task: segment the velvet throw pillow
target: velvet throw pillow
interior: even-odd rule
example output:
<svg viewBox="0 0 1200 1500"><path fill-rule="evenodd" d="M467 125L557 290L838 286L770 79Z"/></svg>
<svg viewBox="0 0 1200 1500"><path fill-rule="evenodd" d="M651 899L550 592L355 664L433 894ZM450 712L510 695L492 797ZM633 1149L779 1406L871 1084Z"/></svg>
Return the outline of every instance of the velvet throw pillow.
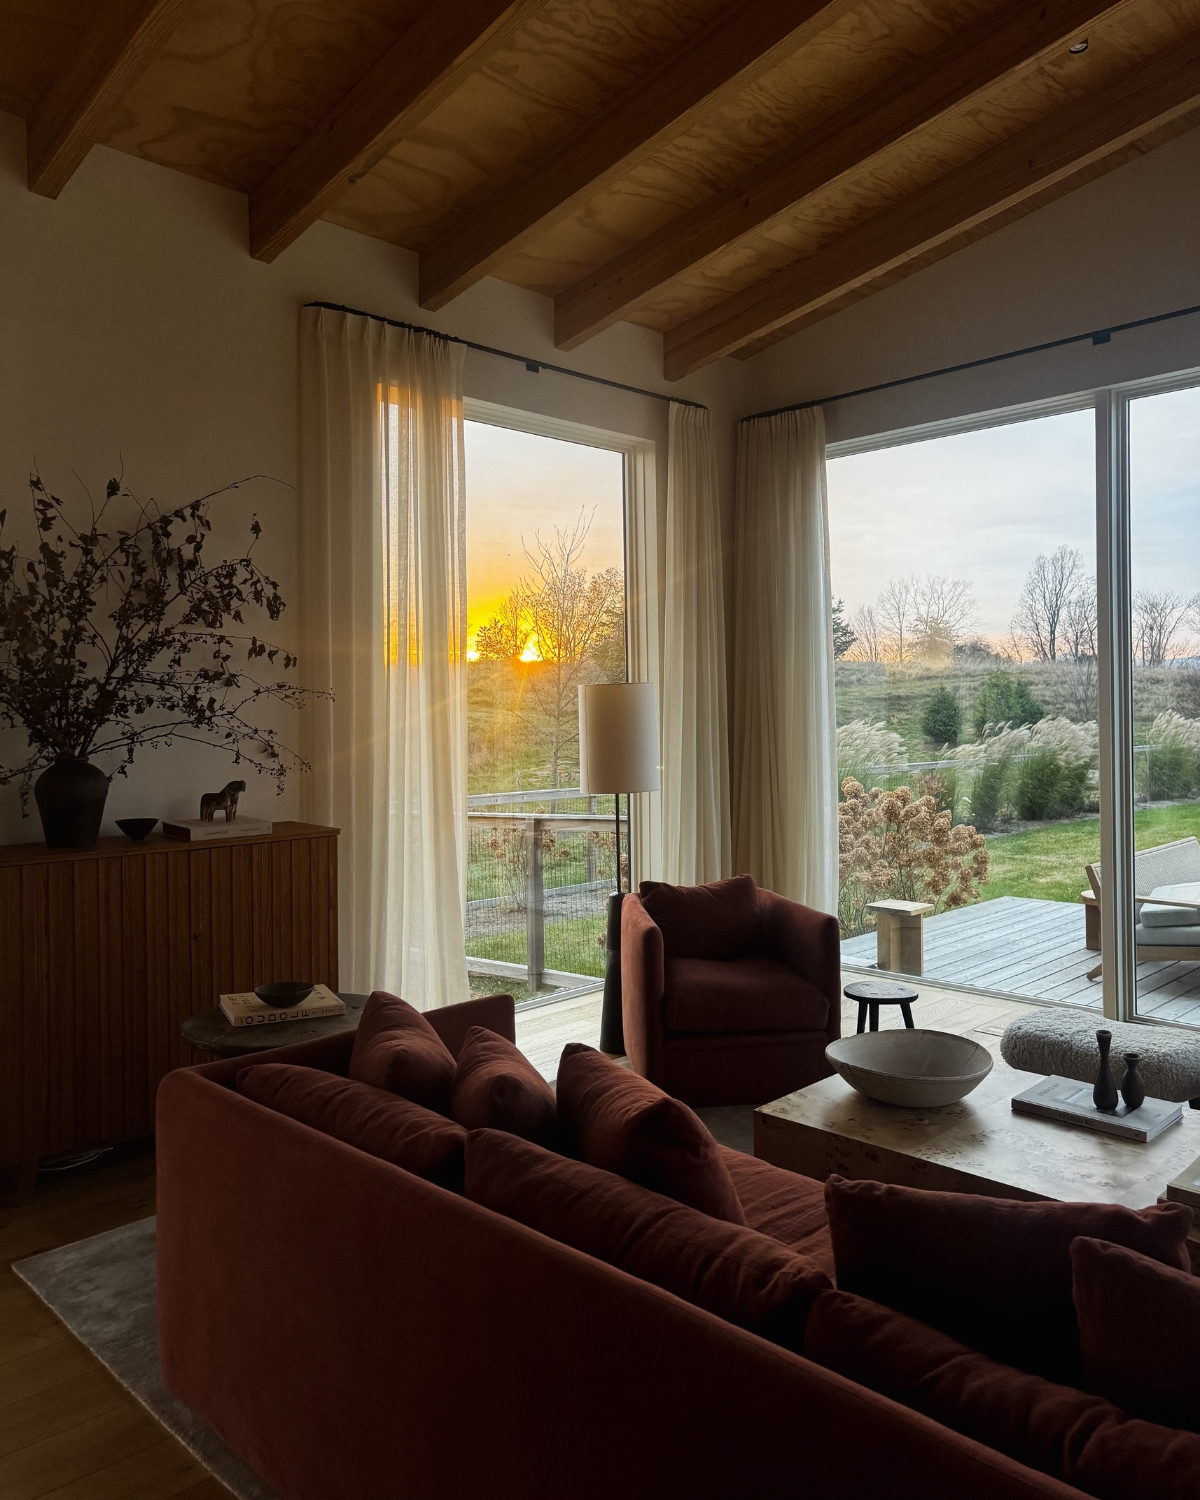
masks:
<svg viewBox="0 0 1200 1500"><path fill-rule="evenodd" d="M662 932L666 959L683 958L732 960L760 951L763 939L756 884L747 874L691 888L650 881L640 882L639 895L646 911Z"/></svg>
<svg viewBox="0 0 1200 1500"><path fill-rule="evenodd" d="M1071 1245L1074 1301L1078 1318L1086 1387L1130 1413L1159 1423L1200 1433L1200 1279L1190 1272L1166 1266L1135 1251L1094 1238L1079 1237Z"/></svg>
<svg viewBox="0 0 1200 1500"><path fill-rule="evenodd" d="M236 1077L237 1091L245 1097L439 1185L461 1192L467 1131L438 1114L390 1092L303 1066L264 1063L244 1068Z"/></svg>
<svg viewBox="0 0 1200 1500"><path fill-rule="evenodd" d="M569 1043L561 1055L557 1083L558 1111L565 1138L579 1159L717 1218L744 1225L746 1220L732 1180L713 1137L687 1105L666 1095L654 1085L587 1046Z"/></svg>
<svg viewBox="0 0 1200 1500"><path fill-rule="evenodd" d="M1081 1234L1120 1243L1182 1270L1188 1265L1186 1238L1192 1222L1191 1210L1174 1203L1136 1211L1118 1205L1075 1202L1028 1202L832 1178L826 1183L826 1201L839 1287L911 1315L1001 1362L1069 1384L1082 1384L1082 1362L1072 1293L1071 1242Z"/></svg>
<svg viewBox="0 0 1200 1500"><path fill-rule="evenodd" d="M1029 1467L1051 1475L1103 1500L1191 1500L1200 1492L1200 1438L1130 1417L1102 1398L1006 1366L899 1312L839 1290L818 1295L809 1312L803 1343L803 1355Z"/></svg>
<svg viewBox="0 0 1200 1500"><path fill-rule="evenodd" d="M460 1052L454 1082L451 1110L452 1118L469 1130L485 1128L508 1132L543 1145L553 1145L557 1134L557 1117L554 1091L514 1044L481 1026L468 1029Z"/></svg>
<svg viewBox="0 0 1200 1500"><path fill-rule="evenodd" d="M376 991L369 996L357 1030L349 1067L350 1079L392 1092L441 1114L449 1114L455 1071L455 1059L426 1019L403 999Z"/></svg>
<svg viewBox="0 0 1200 1500"><path fill-rule="evenodd" d="M554 1154L509 1135L485 1129L471 1132L467 1142L465 1195L473 1201L666 1290L695 1305L799 1352L805 1319L814 1297L831 1283L815 1262L754 1229L719 1220L598 1168Z"/></svg>

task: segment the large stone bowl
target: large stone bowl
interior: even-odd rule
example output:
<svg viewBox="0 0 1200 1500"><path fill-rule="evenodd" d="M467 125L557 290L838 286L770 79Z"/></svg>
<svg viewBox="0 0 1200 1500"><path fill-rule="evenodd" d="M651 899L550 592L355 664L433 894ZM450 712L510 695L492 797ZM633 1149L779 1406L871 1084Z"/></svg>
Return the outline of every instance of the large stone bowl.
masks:
<svg viewBox="0 0 1200 1500"><path fill-rule="evenodd" d="M842 1038L828 1045L825 1055L834 1069L858 1091L877 1101L909 1108L933 1108L956 1102L976 1088L990 1072L994 1061L988 1049L968 1038L935 1030L905 1028L863 1033Z"/></svg>

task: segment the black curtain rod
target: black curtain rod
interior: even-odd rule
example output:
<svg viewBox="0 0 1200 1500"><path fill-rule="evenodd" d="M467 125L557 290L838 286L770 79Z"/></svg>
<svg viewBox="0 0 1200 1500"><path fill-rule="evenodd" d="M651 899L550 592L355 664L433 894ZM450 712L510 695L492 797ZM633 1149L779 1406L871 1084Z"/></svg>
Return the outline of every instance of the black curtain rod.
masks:
<svg viewBox="0 0 1200 1500"><path fill-rule="evenodd" d="M832 395L752 414L742 418L741 422L754 421L793 411L806 410L840 401L989 365L1090 340L1095 345L1108 344L1113 334L1200 313L1200 304L1023 348Z"/></svg>
<svg viewBox="0 0 1200 1500"><path fill-rule="evenodd" d="M478 343L451 335L426 327L396 320L345 306L322 301L314 301L304 305L371 319L393 327L421 333L448 342L459 344L473 350L523 364L528 371L535 374L545 370L657 400L707 410L706 406L702 403L637 387Z"/></svg>

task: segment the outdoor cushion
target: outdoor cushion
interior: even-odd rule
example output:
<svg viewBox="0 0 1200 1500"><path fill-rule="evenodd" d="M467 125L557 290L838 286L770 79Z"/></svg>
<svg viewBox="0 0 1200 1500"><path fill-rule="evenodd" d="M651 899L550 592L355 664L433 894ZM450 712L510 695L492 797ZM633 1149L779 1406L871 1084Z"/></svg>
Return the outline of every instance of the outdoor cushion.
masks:
<svg viewBox="0 0 1200 1500"><path fill-rule="evenodd" d="M806 1031L824 1029L829 1008L827 996L786 965L768 957L748 957L733 961L691 958L666 959L663 1022L668 1031L696 1033L763 1031Z"/></svg>
<svg viewBox="0 0 1200 1500"><path fill-rule="evenodd" d="M764 942L755 881L745 875L697 886L676 886L654 881L641 881L638 892L646 912L661 930L666 958L727 959L739 958L759 950Z"/></svg>
<svg viewBox="0 0 1200 1500"><path fill-rule="evenodd" d="M1195 908L1145 903L1138 908L1138 916L1141 925L1154 928L1200 926L1200 912ZM1157 886L1150 893L1151 897L1159 901L1184 901L1200 903L1200 883L1190 882L1181 884Z"/></svg>
<svg viewBox="0 0 1200 1500"><path fill-rule="evenodd" d="M1006 1366L901 1313L840 1290L818 1295L808 1315L803 1350L806 1357L1019 1461L1104 1500L1188 1500L1200 1492L1200 1437L1130 1417L1105 1399Z"/></svg>
<svg viewBox="0 0 1200 1500"><path fill-rule="evenodd" d="M308 1067L284 1064L263 1063L245 1067L236 1077L236 1090L247 1098L419 1176L457 1191L462 1191L465 1130L441 1115L388 1091Z"/></svg>
<svg viewBox="0 0 1200 1500"><path fill-rule="evenodd" d="M1142 946L1177 947L1200 947L1200 924L1149 926L1140 921L1135 924L1135 944Z"/></svg>
<svg viewBox="0 0 1200 1500"><path fill-rule="evenodd" d="M1071 1242L1081 1234L1120 1243L1184 1271L1191 1265L1185 1242L1192 1224L1192 1210L1172 1202L1137 1211L1116 1204L1047 1201L1030 1202L833 1178L826 1183L826 1201L839 1287L902 1311L1007 1364L1069 1384L1082 1383L1082 1361L1072 1292Z"/></svg>
<svg viewBox="0 0 1200 1500"><path fill-rule="evenodd" d="M1200 1430L1200 1277L1162 1265L1129 1249L1083 1236L1072 1243L1073 1293L1079 1323L1086 1387L1131 1413L1168 1426Z"/></svg>
<svg viewBox="0 0 1200 1500"><path fill-rule="evenodd" d="M454 1081L451 1114L454 1120L468 1129L490 1128L505 1131L550 1146L557 1134L556 1098L551 1087L513 1043L480 1026L468 1029L459 1055Z"/></svg>
<svg viewBox="0 0 1200 1500"><path fill-rule="evenodd" d="M823 1183L721 1145L720 1154L731 1176L748 1226L777 1240L811 1259L832 1279L835 1273L832 1246L825 1207Z"/></svg>
<svg viewBox="0 0 1200 1500"><path fill-rule="evenodd" d="M646 1080L581 1044L568 1044L562 1053L557 1078L558 1113L565 1140L581 1160L716 1217L741 1225L747 1221L716 1141L693 1111Z"/></svg>
<svg viewBox="0 0 1200 1500"><path fill-rule="evenodd" d="M349 1068L350 1078L394 1093L441 1114L449 1113L455 1070L455 1059L426 1019L408 1003L398 997L379 991L372 993L365 1006L355 1036Z"/></svg>
<svg viewBox="0 0 1200 1500"><path fill-rule="evenodd" d="M831 1283L816 1263L753 1229L720 1220L598 1168L554 1154L515 1137L490 1130L472 1131L467 1143L465 1196L469 1199L677 1295L687 1301L798 1351L806 1315L814 1297Z"/></svg>
<svg viewBox="0 0 1200 1500"><path fill-rule="evenodd" d="M1171 1101L1186 1101L1200 1096L1200 1039L1177 1029L1108 1021L1097 1015L1062 1006L1033 1009L1009 1022L1000 1041L1001 1056L1012 1068L1073 1079L1090 1084L1096 1080L1099 1064L1096 1031L1103 1028L1112 1032L1111 1065L1118 1087L1124 1078L1124 1052L1139 1053L1138 1071L1148 1096Z"/></svg>

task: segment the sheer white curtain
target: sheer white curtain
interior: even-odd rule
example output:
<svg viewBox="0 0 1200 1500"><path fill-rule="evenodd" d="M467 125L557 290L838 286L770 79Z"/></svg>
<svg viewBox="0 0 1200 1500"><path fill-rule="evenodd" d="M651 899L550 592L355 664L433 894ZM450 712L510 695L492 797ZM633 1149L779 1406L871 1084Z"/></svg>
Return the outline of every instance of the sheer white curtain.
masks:
<svg viewBox="0 0 1200 1500"><path fill-rule="evenodd" d="M330 693L306 711L306 742L314 773L306 779L306 817L340 828L340 959L342 984L357 992L386 987L424 1010L468 997L464 950L466 794L464 433L460 346L368 318L306 307L301 324L301 561L304 619L303 680Z"/></svg>
<svg viewBox="0 0 1200 1500"><path fill-rule="evenodd" d="M771 890L821 910L836 914L838 881L835 702L823 412L818 408L742 423L739 432L735 566L735 654L733 764L734 864Z"/></svg>
<svg viewBox="0 0 1200 1500"><path fill-rule="evenodd" d="M663 878L673 883L694 884L715 880L730 874L731 854L725 628L721 528L715 453L709 411L672 402L670 409L666 535L666 596L662 703L663 791Z"/></svg>

